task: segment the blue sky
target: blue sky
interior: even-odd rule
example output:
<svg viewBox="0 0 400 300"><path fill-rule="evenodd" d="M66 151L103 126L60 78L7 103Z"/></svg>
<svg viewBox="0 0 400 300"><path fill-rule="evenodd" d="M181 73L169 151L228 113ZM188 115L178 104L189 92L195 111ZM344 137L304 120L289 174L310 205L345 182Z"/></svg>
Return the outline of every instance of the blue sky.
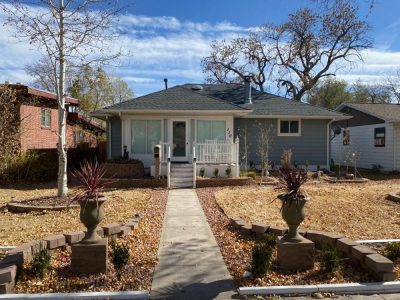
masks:
<svg viewBox="0 0 400 300"><path fill-rule="evenodd" d="M209 45L213 39L230 39L246 33L250 29L267 22L283 22L289 13L305 5L306 1L238 0L206 0L196 1L172 0L166 1L158 0L136 0L119 24L126 34L118 40L119 44L131 52L131 56L123 61L123 65L111 71L126 80L138 96L163 88L163 78L168 77L170 85L192 82L203 82L204 78L200 66L200 60L210 52ZM365 61L350 69L339 71L338 77L353 82L360 80L366 83L371 83L383 80L394 72L400 65L400 14L400 0L375 0L373 9L368 18L372 27L371 34L375 46L364 54ZM0 30L0 82L7 80L29 84L33 80L25 74L24 66L39 57L38 51L27 44L19 43L10 36L7 29ZM363 16L367 14L370 0L358 0ZM3 23L4 15L0 14L0 22Z"/></svg>

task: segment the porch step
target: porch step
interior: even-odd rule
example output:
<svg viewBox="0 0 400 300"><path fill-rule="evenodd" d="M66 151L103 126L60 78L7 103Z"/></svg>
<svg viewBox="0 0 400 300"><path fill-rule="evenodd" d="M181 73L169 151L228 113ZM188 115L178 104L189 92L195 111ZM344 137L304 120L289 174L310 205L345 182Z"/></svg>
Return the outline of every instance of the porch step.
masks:
<svg viewBox="0 0 400 300"><path fill-rule="evenodd" d="M171 167L171 186L177 188L182 188L193 187L193 166L190 164L172 164Z"/></svg>

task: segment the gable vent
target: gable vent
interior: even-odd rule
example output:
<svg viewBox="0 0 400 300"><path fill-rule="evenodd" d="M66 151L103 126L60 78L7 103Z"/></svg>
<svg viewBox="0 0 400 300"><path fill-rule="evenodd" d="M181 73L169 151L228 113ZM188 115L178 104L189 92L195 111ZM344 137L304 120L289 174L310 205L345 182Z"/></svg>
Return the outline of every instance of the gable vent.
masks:
<svg viewBox="0 0 400 300"><path fill-rule="evenodd" d="M203 87L200 85L194 85L190 88L193 90L199 91L203 90Z"/></svg>

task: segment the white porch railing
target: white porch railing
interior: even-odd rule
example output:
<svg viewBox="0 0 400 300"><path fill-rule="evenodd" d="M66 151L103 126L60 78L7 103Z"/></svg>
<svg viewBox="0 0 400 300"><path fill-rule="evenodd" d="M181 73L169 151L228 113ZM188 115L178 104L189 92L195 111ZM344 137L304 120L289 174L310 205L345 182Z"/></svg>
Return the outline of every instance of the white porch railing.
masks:
<svg viewBox="0 0 400 300"><path fill-rule="evenodd" d="M196 162L200 164L239 164L239 141L240 140L236 139L234 144L228 141L207 141L204 143L194 143L194 153L196 153Z"/></svg>
<svg viewBox="0 0 400 300"><path fill-rule="evenodd" d="M160 171L162 167L162 164L167 164L167 185L169 189L171 186L171 180L170 176L171 172L171 151L170 144L165 142L162 142L160 141L161 151L160 156Z"/></svg>

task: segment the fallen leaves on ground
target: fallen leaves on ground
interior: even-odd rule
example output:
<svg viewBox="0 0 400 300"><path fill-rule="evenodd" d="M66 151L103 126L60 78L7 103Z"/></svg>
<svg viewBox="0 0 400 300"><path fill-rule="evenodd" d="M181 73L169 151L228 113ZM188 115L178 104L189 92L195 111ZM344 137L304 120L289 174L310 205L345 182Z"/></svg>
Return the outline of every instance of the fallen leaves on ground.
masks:
<svg viewBox="0 0 400 300"><path fill-rule="evenodd" d="M15 213L0 211L0 246L17 246L23 243L61 233L80 230L85 230L79 219L79 208L71 208L63 211L54 211L23 213ZM123 223L129 220L136 213L140 213L146 206L151 196L147 191L139 189L129 190L120 189L108 191L104 193L108 200L104 203L105 216L100 225L105 225L111 223ZM37 185L20 186L15 188L0 188L0 203L6 204L12 195L18 200L25 200L38 197L56 195L56 189L49 186L51 184L41 184Z"/></svg>
<svg viewBox="0 0 400 300"><path fill-rule="evenodd" d="M242 235L230 225L229 219L221 209L215 200L214 194L224 193L227 189L219 188L204 188L202 189L196 189L199 199L220 249L226 264L233 278L238 286L252 286L289 285L324 283L364 282L371 280L368 275L355 269L349 264L344 262L339 270L333 274L329 274L322 271L320 263L317 258L314 270L288 275L278 273L275 260L273 270L266 275L259 278L244 278L242 274L250 269L252 247L255 243L255 237ZM236 201L243 201L242 194L236 194ZM234 191L240 191L244 187L240 187ZM273 257L276 259L276 252Z"/></svg>
<svg viewBox="0 0 400 300"><path fill-rule="evenodd" d="M157 260L157 254L166 203L168 192L165 190L141 190L141 193L150 194L151 198L147 203L146 209L142 212L139 229L135 230L125 237L118 239L118 242L122 242L129 246L130 250L130 259L128 264L124 269L121 280L118 280L112 264L108 260L108 270L107 274L103 274L87 276L79 276L72 274L70 267L70 248L64 251L58 249L52 256L52 270L46 274L42 279L29 274L29 266L26 266L25 272L22 273L15 290L19 293L68 292L89 291L114 291L137 290L150 290L152 279ZM121 210L130 210L126 207L121 207Z"/></svg>
<svg viewBox="0 0 400 300"><path fill-rule="evenodd" d="M387 193L400 190L400 179L389 180L371 181L364 183L351 183L338 184L322 183L305 185L305 189L311 197L311 201L306 204L306 218L302 224L302 228L339 233L356 240L369 239L389 239L400 238L400 204L386 199ZM280 202L276 197L281 191L268 187L251 186L246 188L227 188L217 191L215 196L218 203L229 217L239 217L250 223L261 223L278 226L286 226L280 214Z"/></svg>

